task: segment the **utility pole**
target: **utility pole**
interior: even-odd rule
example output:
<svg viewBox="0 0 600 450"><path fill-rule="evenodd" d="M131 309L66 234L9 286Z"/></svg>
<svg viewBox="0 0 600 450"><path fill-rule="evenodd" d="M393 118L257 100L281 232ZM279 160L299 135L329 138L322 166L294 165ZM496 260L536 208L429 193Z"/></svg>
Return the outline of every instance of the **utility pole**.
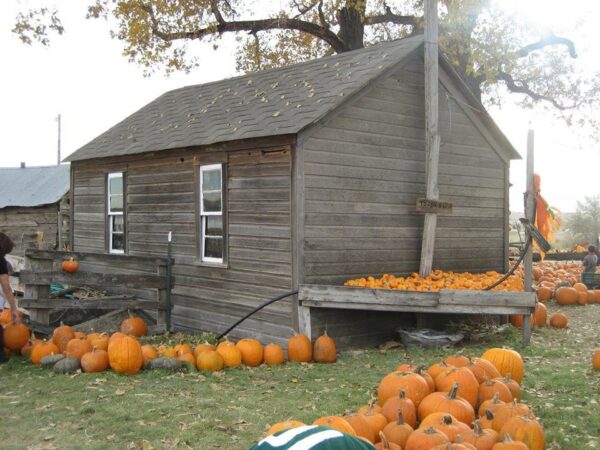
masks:
<svg viewBox="0 0 600 450"><path fill-rule="evenodd" d="M57 118L56 119L58 123L58 132L57 151L57 165L61 165L61 114L58 114Z"/></svg>
<svg viewBox="0 0 600 450"><path fill-rule="evenodd" d="M425 40L424 44L425 48L424 68L425 76L425 138L426 160L426 196L428 200L439 200L438 175L438 168L440 145L440 138L438 126L439 115L438 90L439 77L438 72L438 0L425 0ZM423 232L420 267L420 275L424 277L430 274L432 270L436 226L437 222L437 216L435 212L425 213Z"/></svg>
<svg viewBox="0 0 600 450"><path fill-rule="evenodd" d="M530 224L535 225L535 201L534 182L533 178L534 172L534 131L530 128L527 138L526 180L525 207L525 218L528 219ZM533 252L531 238L527 232L526 236L529 246L524 259L524 287L526 292L532 292L532 286L533 278L532 274L533 262Z"/></svg>

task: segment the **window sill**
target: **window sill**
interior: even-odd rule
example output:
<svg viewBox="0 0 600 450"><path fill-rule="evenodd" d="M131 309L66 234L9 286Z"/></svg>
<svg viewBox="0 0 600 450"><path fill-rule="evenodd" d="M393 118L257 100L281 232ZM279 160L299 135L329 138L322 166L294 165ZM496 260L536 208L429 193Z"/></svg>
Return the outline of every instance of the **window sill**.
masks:
<svg viewBox="0 0 600 450"><path fill-rule="evenodd" d="M217 268L228 269L229 267L228 263L226 262L222 263L214 262L208 262L197 259L198 260L194 260L193 265L201 267Z"/></svg>

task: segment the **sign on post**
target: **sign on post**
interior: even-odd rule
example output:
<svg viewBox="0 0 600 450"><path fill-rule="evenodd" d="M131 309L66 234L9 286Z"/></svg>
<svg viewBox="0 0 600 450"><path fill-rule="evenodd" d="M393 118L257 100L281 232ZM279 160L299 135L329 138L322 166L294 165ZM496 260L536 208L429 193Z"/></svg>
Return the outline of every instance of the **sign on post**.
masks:
<svg viewBox="0 0 600 450"><path fill-rule="evenodd" d="M452 203L448 202L441 201L436 199L418 198L416 202L416 211L423 213L452 213Z"/></svg>

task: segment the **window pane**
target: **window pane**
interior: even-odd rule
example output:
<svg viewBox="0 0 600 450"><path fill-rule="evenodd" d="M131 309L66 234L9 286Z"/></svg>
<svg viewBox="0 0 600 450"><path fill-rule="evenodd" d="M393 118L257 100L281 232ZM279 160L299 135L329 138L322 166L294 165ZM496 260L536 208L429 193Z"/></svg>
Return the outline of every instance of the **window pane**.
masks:
<svg viewBox="0 0 600 450"><path fill-rule="evenodd" d="M112 212L121 212L123 209L123 196L121 195L111 195L109 198L110 205L109 206L109 210Z"/></svg>
<svg viewBox="0 0 600 450"><path fill-rule="evenodd" d="M212 238L206 237L204 243L204 257L209 258L223 259L223 238Z"/></svg>
<svg viewBox="0 0 600 450"><path fill-rule="evenodd" d="M110 184L109 191L110 194L122 194L123 192L123 178L124 177L121 176L117 177L110 177L109 180Z"/></svg>
<svg viewBox="0 0 600 450"><path fill-rule="evenodd" d="M209 190L221 190L221 170L217 169L212 170L207 170L202 172L202 191Z"/></svg>
<svg viewBox="0 0 600 450"><path fill-rule="evenodd" d="M205 234L212 236L223 236L223 220L222 216L205 216L206 218Z"/></svg>
<svg viewBox="0 0 600 450"><path fill-rule="evenodd" d="M122 233L113 233L112 238L112 250L124 250L124 234Z"/></svg>
<svg viewBox="0 0 600 450"><path fill-rule="evenodd" d="M203 195L203 212L221 212L221 191L215 192L205 192Z"/></svg>
<svg viewBox="0 0 600 450"><path fill-rule="evenodd" d="M124 220L123 216L112 216L112 222L113 224L112 229L113 233L123 233L124 231Z"/></svg>

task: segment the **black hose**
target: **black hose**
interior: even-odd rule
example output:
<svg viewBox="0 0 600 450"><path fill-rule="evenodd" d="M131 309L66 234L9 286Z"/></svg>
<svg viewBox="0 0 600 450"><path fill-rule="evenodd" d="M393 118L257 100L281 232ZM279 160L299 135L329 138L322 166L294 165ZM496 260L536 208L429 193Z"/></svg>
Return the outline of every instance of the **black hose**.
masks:
<svg viewBox="0 0 600 450"><path fill-rule="evenodd" d="M280 300L290 296L298 294L298 291L293 291L282 295L270 300L254 309L236 322L229 328L224 332L217 337L217 340L220 340L234 329L241 323L248 318L265 307Z"/></svg>
<svg viewBox="0 0 600 450"><path fill-rule="evenodd" d="M519 265L523 260L531 244L531 239L527 239L526 243L522 250L520 255L516 262L510 270L497 281L491 285L483 289L485 291L490 290L499 285L504 281L510 276L513 275Z"/></svg>

